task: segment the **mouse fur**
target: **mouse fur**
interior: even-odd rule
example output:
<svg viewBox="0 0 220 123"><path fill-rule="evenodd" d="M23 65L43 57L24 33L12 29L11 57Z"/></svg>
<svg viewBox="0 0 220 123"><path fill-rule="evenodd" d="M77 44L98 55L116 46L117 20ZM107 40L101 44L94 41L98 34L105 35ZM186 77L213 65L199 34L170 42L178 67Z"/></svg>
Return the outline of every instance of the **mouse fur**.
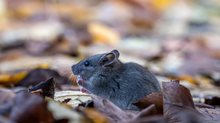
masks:
<svg viewBox="0 0 220 123"><path fill-rule="evenodd" d="M87 58L72 66L72 70L73 74L77 76L77 83L86 90L90 93L100 96L109 100L115 104L122 109L127 110L137 110L137 107L132 104L147 95L153 92L157 92L161 90L159 83L155 76L148 70L140 65L136 63L130 62L126 63L122 63L119 59L120 54L116 49L108 53L98 54Z"/></svg>

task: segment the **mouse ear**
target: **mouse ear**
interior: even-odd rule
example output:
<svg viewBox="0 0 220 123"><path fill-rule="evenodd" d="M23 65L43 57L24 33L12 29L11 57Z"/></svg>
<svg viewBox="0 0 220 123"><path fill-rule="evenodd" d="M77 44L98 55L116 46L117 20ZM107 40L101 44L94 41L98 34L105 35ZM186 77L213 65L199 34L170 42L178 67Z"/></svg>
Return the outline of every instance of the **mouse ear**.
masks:
<svg viewBox="0 0 220 123"><path fill-rule="evenodd" d="M108 53L101 57L100 62L99 60L99 64L105 67L111 65L116 62L117 62L117 60L119 56L119 52L116 50L111 51L110 53Z"/></svg>
<svg viewBox="0 0 220 123"><path fill-rule="evenodd" d="M118 59L120 54L118 50L113 50L109 53L113 53L116 57Z"/></svg>

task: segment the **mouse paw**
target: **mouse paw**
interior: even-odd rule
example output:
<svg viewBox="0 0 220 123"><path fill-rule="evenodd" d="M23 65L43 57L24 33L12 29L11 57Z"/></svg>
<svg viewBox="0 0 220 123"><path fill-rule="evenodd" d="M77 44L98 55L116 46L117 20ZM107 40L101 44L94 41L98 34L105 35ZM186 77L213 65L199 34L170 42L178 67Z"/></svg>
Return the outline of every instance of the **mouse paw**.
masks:
<svg viewBox="0 0 220 123"><path fill-rule="evenodd" d="M82 87L80 87L80 91L84 93L88 93L90 92L86 89Z"/></svg>

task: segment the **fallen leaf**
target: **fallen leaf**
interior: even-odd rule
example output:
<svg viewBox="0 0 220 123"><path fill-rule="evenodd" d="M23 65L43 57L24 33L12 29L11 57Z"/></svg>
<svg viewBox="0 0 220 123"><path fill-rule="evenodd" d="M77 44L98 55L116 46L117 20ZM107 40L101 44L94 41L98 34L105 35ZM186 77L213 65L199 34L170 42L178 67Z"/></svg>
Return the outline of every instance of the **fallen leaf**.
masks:
<svg viewBox="0 0 220 123"><path fill-rule="evenodd" d="M111 102L107 100L97 96L93 95L92 96L94 103L94 108L103 114L108 117L109 121L112 123L116 123L127 122L131 120L135 115L135 114L130 112L126 112L121 109L115 105Z"/></svg>
<svg viewBox="0 0 220 123"><path fill-rule="evenodd" d="M45 81L41 82L38 84L29 89L30 93L31 92L41 89L42 91L42 96L45 97L49 97L53 99L54 98L55 90L55 83L53 79L54 78L51 78Z"/></svg>
<svg viewBox="0 0 220 123"><path fill-rule="evenodd" d="M133 120L134 121L140 120L140 119L152 116L157 115L158 115L158 112L155 105L153 104L149 106L138 113Z"/></svg>
<svg viewBox="0 0 220 123"><path fill-rule="evenodd" d="M93 38L94 42L99 43L108 44L106 45L116 46L119 42L120 38L119 34L109 27L107 27L107 26L100 23L90 23L88 26L88 32L91 33L91 34Z"/></svg>
<svg viewBox="0 0 220 123"><path fill-rule="evenodd" d="M16 122L17 123L37 123L41 122L48 123L53 123L54 119L53 120L53 116L47 108L47 102L44 101L44 99L37 95L25 93L26 92L21 92L20 94L19 92L15 98L12 110L9 117L10 117L11 120Z"/></svg>
<svg viewBox="0 0 220 123"><path fill-rule="evenodd" d="M105 117L107 116L105 116L101 113L97 111L92 108L80 108L80 112L81 110L85 115L86 116L90 119L92 119L90 120L94 123L109 123L108 119Z"/></svg>
<svg viewBox="0 0 220 123"><path fill-rule="evenodd" d="M66 103L74 108L78 106L78 105L88 101L92 99L90 95L83 93L79 91L57 91L55 94L54 100L61 102L62 102L68 99L69 101Z"/></svg>
<svg viewBox="0 0 220 123"><path fill-rule="evenodd" d="M155 92L153 93L152 93L148 95L134 103L134 105L135 105L140 109L142 110L152 105L153 104L154 104L157 111L157 113L162 114L163 114L163 96L161 92Z"/></svg>
<svg viewBox="0 0 220 123"><path fill-rule="evenodd" d="M187 123L186 120L186 118L190 118L192 119L187 119L187 121L193 121L194 119L197 121L202 120L199 118L201 118L199 113L195 108L192 98L192 97L189 90L183 86L179 84L179 81L173 81L169 82L164 82L162 83L163 91L163 99L164 113L164 117L168 119L168 121L172 123L183 122ZM190 113L192 115L186 115ZM190 116L194 115L193 116L193 117Z"/></svg>
<svg viewBox="0 0 220 123"><path fill-rule="evenodd" d="M59 87L61 83L64 84L70 84L68 80L68 78L61 76L57 71L50 69L34 69L29 72L28 73L26 77L20 81L17 85L22 86L28 87L32 85L32 86L36 85L42 81L44 81L50 79L52 77L53 77L57 87Z"/></svg>
<svg viewBox="0 0 220 123"><path fill-rule="evenodd" d="M55 120L57 121L64 120L64 121L68 120L68 123L90 123L90 120L87 119L86 121L86 117L85 117L80 113L74 110L70 107L66 105L60 103L50 99L48 101L48 110L52 113Z"/></svg>
<svg viewBox="0 0 220 123"><path fill-rule="evenodd" d="M0 84L4 84L7 85L12 84L16 84L26 77L27 73L26 71L22 71L14 74L0 74Z"/></svg>
<svg viewBox="0 0 220 123"><path fill-rule="evenodd" d="M30 71L36 69L51 69L56 71L62 76L64 76L69 77L72 73L70 67L72 65L77 62L75 58L64 55L45 56L30 56L24 55L24 56L12 60L8 60L1 62L0 67L0 68L1 73L12 73L16 71L21 71L26 70Z"/></svg>

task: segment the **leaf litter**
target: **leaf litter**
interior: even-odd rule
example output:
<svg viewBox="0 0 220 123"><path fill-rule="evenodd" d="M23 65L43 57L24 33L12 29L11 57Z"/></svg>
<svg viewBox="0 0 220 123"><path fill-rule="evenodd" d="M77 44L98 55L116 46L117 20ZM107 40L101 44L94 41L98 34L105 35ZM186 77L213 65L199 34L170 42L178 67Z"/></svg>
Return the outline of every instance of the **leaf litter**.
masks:
<svg viewBox="0 0 220 123"><path fill-rule="evenodd" d="M0 63L0 122L7 123L37 123L41 122L48 123L114 123L174 123L178 122L187 123L216 123L220 122L219 84L220 80L219 57L220 46L218 42L220 38L219 35L219 1L214 0L207 3L206 1L195 1L155 0L144 1L136 0L110 0L102 1L98 0L90 1L55 1L33 1L20 0L19 2L10 0L2 0L0 3ZM109 50L117 49L121 52L122 60L126 62L133 61L147 67L154 72L161 81L162 91L159 93L153 93L134 103L141 111L126 111L122 110L108 100L92 95L81 93L75 83L76 79L71 74L71 65L88 56ZM179 81L170 81L171 80L181 80Z"/></svg>

